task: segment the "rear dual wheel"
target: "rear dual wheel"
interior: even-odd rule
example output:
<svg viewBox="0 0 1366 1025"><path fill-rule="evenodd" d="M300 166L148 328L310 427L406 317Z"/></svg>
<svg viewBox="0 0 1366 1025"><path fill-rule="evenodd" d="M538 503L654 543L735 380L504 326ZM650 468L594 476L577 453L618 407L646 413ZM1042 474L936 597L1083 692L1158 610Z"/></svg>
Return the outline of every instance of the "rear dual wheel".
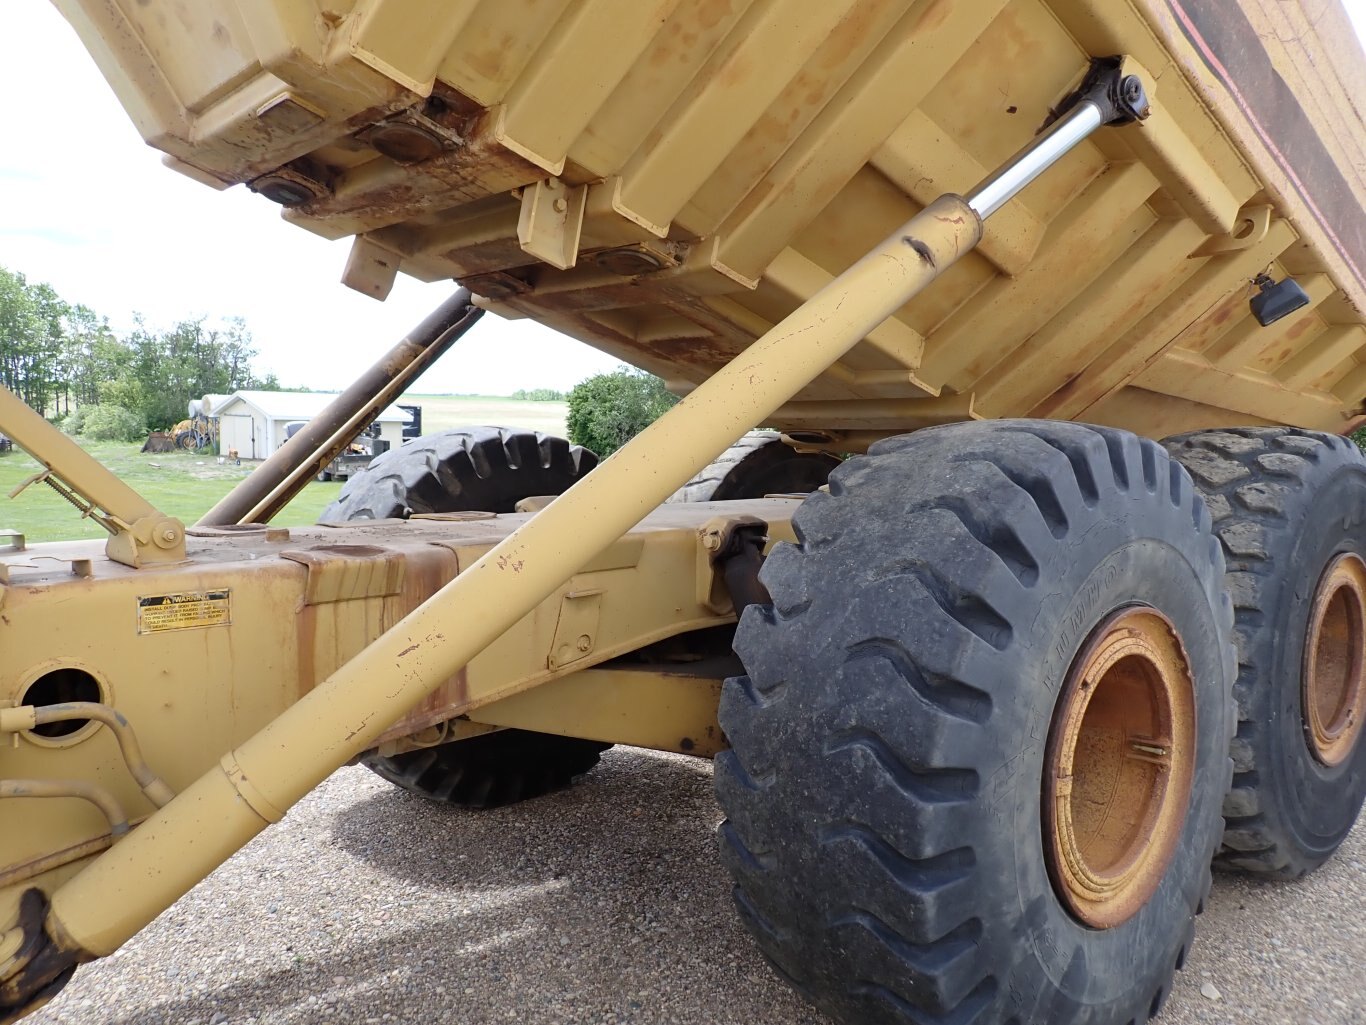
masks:
<svg viewBox="0 0 1366 1025"><path fill-rule="evenodd" d="M1235 606L1239 669L1235 690L1240 719L1232 750L1236 773L1224 807L1227 823L1218 864L1280 878L1301 877L1326 861L1350 832L1366 796L1366 743L1362 740L1366 709L1366 457L1346 438L1289 428L1249 428L1191 433L1163 443L1187 468L1206 497L1228 564L1227 586Z"/></svg>
<svg viewBox="0 0 1366 1025"><path fill-rule="evenodd" d="M931 429L882 443L832 473L829 494L812 495L796 513L798 544L777 546L761 574L774 603L746 610L735 644L749 674L725 684L720 719L733 747L716 759L716 787L726 817L719 834L741 916L773 963L824 1010L845 1022L1130 1023L1156 1014L1188 949L1222 827L1221 804L1230 777L1232 610L1222 588L1223 562L1204 507L1185 472L1156 445L1119 431L1059 423L1002 421Z"/></svg>
<svg viewBox="0 0 1366 1025"><path fill-rule="evenodd" d="M826 483L833 468L841 463L838 457L822 452L800 452L783 442L779 433L771 430L755 430L747 433L692 478L669 499L670 503L718 501L761 498L769 494L813 493Z"/></svg>

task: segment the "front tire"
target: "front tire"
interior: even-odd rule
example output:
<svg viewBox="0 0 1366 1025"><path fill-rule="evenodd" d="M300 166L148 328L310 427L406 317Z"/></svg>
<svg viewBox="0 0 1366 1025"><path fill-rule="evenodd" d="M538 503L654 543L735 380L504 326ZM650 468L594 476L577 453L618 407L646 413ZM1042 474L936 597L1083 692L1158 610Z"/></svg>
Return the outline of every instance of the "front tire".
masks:
<svg viewBox="0 0 1366 1025"><path fill-rule="evenodd" d="M452 743L381 758L374 755L365 759L364 764L386 780L412 793L458 807L482 810L505 806L558 790L597 765L602 752L610 748L611 744L513 729L507 729Z"/></svg>
<svg viewBox="0 0 1366 1025"><path fill-rule="evenodd" d="M1289 428L1249 428L1199 432L1167 439L1164 446L1185 465L1206 497L1228 564L1227 587L1234 600L1239 672L1235 688L1240 721L1232 749L1236 775L1225 801L1226 827L1219 865L1280 878L1299 878L1325 863L1349 833L1366 798L1366 746L1361 729L1366 712L1366 478L1366 459L1354 443L1342 437Z"/></svg>
<svg viewBox="0 0 1366 1025"><path fill-rule="evenodd" d="M937 428L881 443L833 472L829 494L812 495L795 515L798 544L778 546L762 570L774 604L746 609L735 642L749 675L726 682L720 720L733 746L717 758L715 786L727 819L719 834L742 917L777 968L838 1021L1127 1024L1156 1014L1189 947L1222 826L1220 807L1230 777L1232 610L1222 590L1223 561L1206 512L1186 473L1154 444L1120 431L1062 423L1004 421ZM1142 787L1168 774L1151 809ZM1076 697L1088 671L1097 679L1092 698ZM1149 640L1130 650L1130 627Z"/></svg>
<svg viewBox="0 0 1366 1025"><path fill-rule="evenodd" d="M322 522L411 517L415 513L478 511L510 513L524 497L561 494L598 463L595 454L562 439L528 431L489 426L443 431L381 454L348 480L337 499L322 513ZM595 766L610 744L510 728L477 737L391 756L366 755L361 762L382 777L411 792L461 808L488 809L532 798L564 787Z"/></svg>
<svg viewBox="0 0 1366 1025"><path fill-rule="evenodd" d="M530 431L493 427L472 427L439 432L384 452L350 477L336 501L324 509L321 522L340 522L361 519L408 518L414 514L465 511L513 512L516 503L525 497L560 494L598 464L596 455L563 439Z"/></svg>

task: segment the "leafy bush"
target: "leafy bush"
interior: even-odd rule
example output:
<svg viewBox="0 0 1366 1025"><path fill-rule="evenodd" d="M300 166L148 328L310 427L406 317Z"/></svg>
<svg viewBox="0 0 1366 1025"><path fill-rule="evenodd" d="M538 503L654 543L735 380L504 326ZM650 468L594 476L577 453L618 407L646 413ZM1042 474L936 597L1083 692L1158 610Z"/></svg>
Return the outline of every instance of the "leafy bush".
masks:
<svg viewBox="0 0 1366 1025"><path fill-rule="evenodd" d="M82 433L86 438L99 441L135 441L142 440L146 433L146 424L142 417L124 407L115 405L99 405L87 408Z"/></svg>
<svg viewBox="0 0 1366 1025"><path fill-rule="evenodd" d="M83 433L88 407L80 406L68 414L60 423L60 427L66 434L74 436Z"/></svg>
<svg viewBox="0 0 1366 1025"><path fill-rule="evenodd" d="M645 372L631 369L593 376L575 386L569 393L567 426L570 441L588 448L600 457L606 457L652 423L679 400L666 390L662 380Z"/></svg>

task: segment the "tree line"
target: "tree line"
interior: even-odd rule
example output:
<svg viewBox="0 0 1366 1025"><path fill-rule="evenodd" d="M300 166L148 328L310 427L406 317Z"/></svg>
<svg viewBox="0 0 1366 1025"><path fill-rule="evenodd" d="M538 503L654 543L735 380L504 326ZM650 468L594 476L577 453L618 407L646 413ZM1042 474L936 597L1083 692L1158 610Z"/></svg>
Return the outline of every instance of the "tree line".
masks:
<svg viewBox="0 0 1366 1025"><path fill-rule="evenodd" d="M0 266L0 382L42 415L54 419L68 415L75 407L112 406L128 409L145 429L163 429L185 418L189 400L210 393L228 394L246 388L273 390L280 386L272 373L258 378L250 365L257 353L244 320L230 317L214 324L203 318L182 321L165 330L157 330L136 317L134 329L120 337L110 326L108 319L85 305L66 302L47 283L30 283L23 274Z"/></svg>
<svg viewBox="0 0 1366 1025"><path fill-rule="evenodd" d="M568 396L568 392L549 388L536 388L532 389L519 389L513 392L510 398L514 400L548 402L565 401Z"/></svg>

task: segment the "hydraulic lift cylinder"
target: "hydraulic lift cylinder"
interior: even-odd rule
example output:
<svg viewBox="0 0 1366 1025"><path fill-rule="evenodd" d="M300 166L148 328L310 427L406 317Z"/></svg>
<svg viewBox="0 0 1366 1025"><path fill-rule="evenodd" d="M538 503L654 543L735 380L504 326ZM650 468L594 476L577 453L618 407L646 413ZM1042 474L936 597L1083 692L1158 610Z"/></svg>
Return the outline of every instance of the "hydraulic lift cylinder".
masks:
<svg viewBox="0 0 1366 1025"><path fill-rule="evenodd" d="M54 893L46 929L59 947L97 957L113 951L339 767L371 745L391 723L447 679L639 521L745 431L769 416L981 241L983 221L967 200L950 194L936 200L688 395L685 399L264 728ZM1029 180L1018 175L1013 185L991 200L996 209ZM1055 160L1061 153L1051 132L1037 141ZM1068 133L1068 146L1076 146L1100 121L1089 117L1087 131ZM470 693L467 709L507 694ZM1013 163L1034 164L1032 147Z"/></svg>
<svg viewBox="0 0 1366 1025"><path fill-rule="evenodd" d="M473 658L594 556L608 547L755 423L760 423L979 242L983 223L960 196L938 199L673 407L657 421L245 743L54 894L48 928L56 938L96 955L108 954L343 764L373 744L389 725ZM470 706L505 695L470 694Z"/></svg>
<svg viewBox="0 0 1366 1025"><path fill-rule="evenodd" d="M198 521L199 526L216 526L269 521L322 468L351 443L360 431L476 322L484 311L473 306L470 290L460 287L421 323L231 491Z"/></svg>

